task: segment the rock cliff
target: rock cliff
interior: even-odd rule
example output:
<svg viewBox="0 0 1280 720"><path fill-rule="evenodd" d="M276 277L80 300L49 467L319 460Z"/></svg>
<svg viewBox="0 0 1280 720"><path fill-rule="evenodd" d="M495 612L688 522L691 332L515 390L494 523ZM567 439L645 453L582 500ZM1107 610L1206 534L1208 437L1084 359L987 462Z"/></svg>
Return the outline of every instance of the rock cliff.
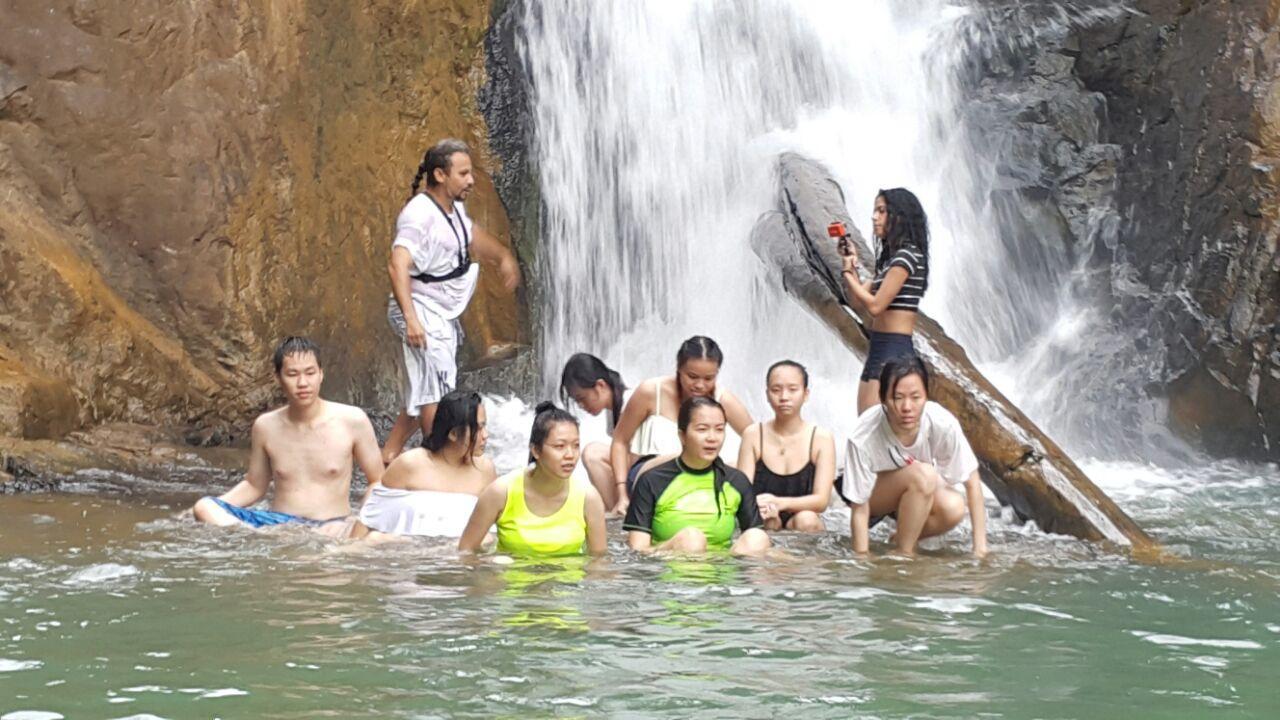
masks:
<svg viewBox="0 0 1280 720"><path fill-rule="evenodd" d="M1280 2L1265 0L1182 2L1142 0L1125 5L1087 2L1017 3L983 0L963 83L968 94L966 117L980 152L999 159L989 199L999 213L1005 245L1035 257L1016 271L1045 273L1044 287L1061 286L1101 312L1074 342L1087 350L1065 374L1058 407L1035 409L1092 431L1094 446L1150 447L1152 430L1144 421L1153 417L1193 444L1215 454L1280 459L1280 281L1278 185L1280 181ZM1121 420L1109 427L1079 415L1071 406L1100 407Z"/></svg>
<svg viewBox="0 0 1280 720"><path fill-rule="evenodd" d="M258 5L212 0L193 3L17 0L0 10L0 399L0 434L48 438L82 426L112 421L178 424L197 442L232 441L273 395L268 353L282 335L307 333L324 347L328 396L372 407L394 404L394 346L386 324L386 255L399 209L424 148L440 136L458 136L476 148L481 174L469 208L477 220L501 238L508 237L507 216L485 171L494 167L476 97L485 77L483 45L490 19L487 2L309 0ZM528 336L524 307L483 272L481 289L465 321L469 364L505 354Z"/></svg>

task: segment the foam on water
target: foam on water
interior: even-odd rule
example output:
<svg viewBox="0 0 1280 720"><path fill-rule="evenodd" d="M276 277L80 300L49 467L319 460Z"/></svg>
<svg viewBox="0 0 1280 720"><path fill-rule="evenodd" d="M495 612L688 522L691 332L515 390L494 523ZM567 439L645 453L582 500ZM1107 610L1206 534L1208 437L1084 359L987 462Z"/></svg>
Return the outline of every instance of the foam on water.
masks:
<svg viewBox="0 0 1280 720"><path fill-rule="evenodd" d="M1263 644L1249 640L1194 638L1170 634L1145 632L1146 631L1128 631L1133 635L1146 641L1159 645L1178 647L1195 646L1200 646L1231 649L1243 649L1247 650L1262 649Z"/></svg>
<svg viewBox="0 0 1280 720"><path fill-rule="evenodd" d="M139 574L139 569L131 565L123 565L115 563L103 563L79 569L63 581L65 585L78 586L87 586L108 583L127 578L131 578Z"/></svg>
<svg viewBox="0 0 1280 720"><path fill-rule="evenodd" d="M1006 243L989 197L1003 160L977 147L964 120L968 93L961 80L972 53L996 46L1031 47L1056 29L1114 15L1119 9L1046 5L1027 28L996 27L981 11L942 0L856 2L749 0L728 6L709 0L672 4L587 0L561 0L531 4L523 29L523 51L533 83L534 148L545 212L543 271L549 280L544 335L547 387L553 386L563 360L576 351L592 351L620 370L629 382L672 371L674 349L689 334L710 334L727 352L722 382L743 397L755 417L764 413L762 370L784 355L810 366L814 391L808 415L839 433L851 424L858 366L827 328L794 303L749 249L747 239L758 216L776 206L773 165L779 151L796 150L824 162L842 184L852 214L865 231L877 190L902 185L914 190L931 214L931 289L923 303L1016 400L1060 390L1066 359L1083 352L1077 339L1096 309L1081 305L1068 290L1076 271L1064 248ZM1034 402L1034 418L1069 435L1079 408Z"/></svg>

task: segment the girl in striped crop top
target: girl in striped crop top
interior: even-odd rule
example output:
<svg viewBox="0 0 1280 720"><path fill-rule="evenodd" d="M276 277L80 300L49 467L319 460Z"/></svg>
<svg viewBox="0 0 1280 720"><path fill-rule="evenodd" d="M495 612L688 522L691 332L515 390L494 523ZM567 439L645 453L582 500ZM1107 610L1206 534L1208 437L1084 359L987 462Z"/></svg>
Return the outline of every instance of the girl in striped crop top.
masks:
<svg viewBox="0 0 1280 720"><path fill-rule="evenodd" d="M851 242L841 242L842 276L847 294L853 305L871 316L870 345L860 379L858 398L858 413L877 403L881 371L887 361L896 357L915 356L912 337L920 302L927 289L929 268L927 217L918 199L908 189L896 188L882 191L876 197L873 214L873 233L880 246L874 277L865 282L859 277L856 250Z"/></svg>

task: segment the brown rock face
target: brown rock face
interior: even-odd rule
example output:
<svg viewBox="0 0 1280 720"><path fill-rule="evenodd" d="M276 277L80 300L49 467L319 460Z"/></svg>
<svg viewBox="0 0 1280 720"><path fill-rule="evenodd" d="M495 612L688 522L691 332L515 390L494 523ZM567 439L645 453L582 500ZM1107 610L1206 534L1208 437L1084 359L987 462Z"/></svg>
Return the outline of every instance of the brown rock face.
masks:
<svg viewBox="0 0 1280 720"><path fill-rule="evenodd" d="M253 412L272 401L269 352L285 334L308 334L324 347L328 396L365 405L394 404L396 344L386 325L386 263L395 220L424 149L441 136L457 136L473 146L480 170L490 167L486 129L473 100L484 74L482 45L489 20L487 3L309 0L249 5L224 1L107 3L18 1L0 8L0 343L5 346L4 384L60 382L74 394L76 424L109 421L198 423L226 440ZM497 286L494 272L482 272L481 287L464 321L469 338L464 357L478 359L525 340L524 314L516 299ZM482 172L468 208L479 223L505 240L507 218L487 175ZM39 432L58 435L68 424L54 422Z"/></svg>

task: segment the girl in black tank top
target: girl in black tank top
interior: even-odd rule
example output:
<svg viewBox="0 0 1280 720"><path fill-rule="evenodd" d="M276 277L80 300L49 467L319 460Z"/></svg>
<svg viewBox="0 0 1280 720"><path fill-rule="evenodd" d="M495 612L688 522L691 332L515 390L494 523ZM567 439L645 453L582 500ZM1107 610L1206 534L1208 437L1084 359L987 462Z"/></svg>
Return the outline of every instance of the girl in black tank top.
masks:
<svg viewBox="0 0 1280 720"><path fill-rule="evenodd" d="M770 494L781 497L800 497L812 494L816 467L813 457L813 446L817 431L817 425L812 428L807 456L809 461L799 471L789 474L774 473L764 461L764 421L759 424L760 434L760 456L755 465L753 484L755 494ZM794 515L791 511L781 511L779 517L784 528Z"/></svg>
<svg viewBox="0 0 1280 720"><path fill-rule="evenodd" d="M828 506L835 477L835 453L834 440L830 432L804 421L800 413L809 396L807 371L800 364L784 359L770 367L766 374L766 395L775 416L769 426L773 438L766 447L766 420L759 423L756 433L749 428L743 434L737 467L752 480L754 492L768 530L790 530L815 533L827 530L821 516ZM804 465L794 472L784 474L771 470L770 463L785 470L793 467L800 458L806 428L809 434Z"/></svg>

